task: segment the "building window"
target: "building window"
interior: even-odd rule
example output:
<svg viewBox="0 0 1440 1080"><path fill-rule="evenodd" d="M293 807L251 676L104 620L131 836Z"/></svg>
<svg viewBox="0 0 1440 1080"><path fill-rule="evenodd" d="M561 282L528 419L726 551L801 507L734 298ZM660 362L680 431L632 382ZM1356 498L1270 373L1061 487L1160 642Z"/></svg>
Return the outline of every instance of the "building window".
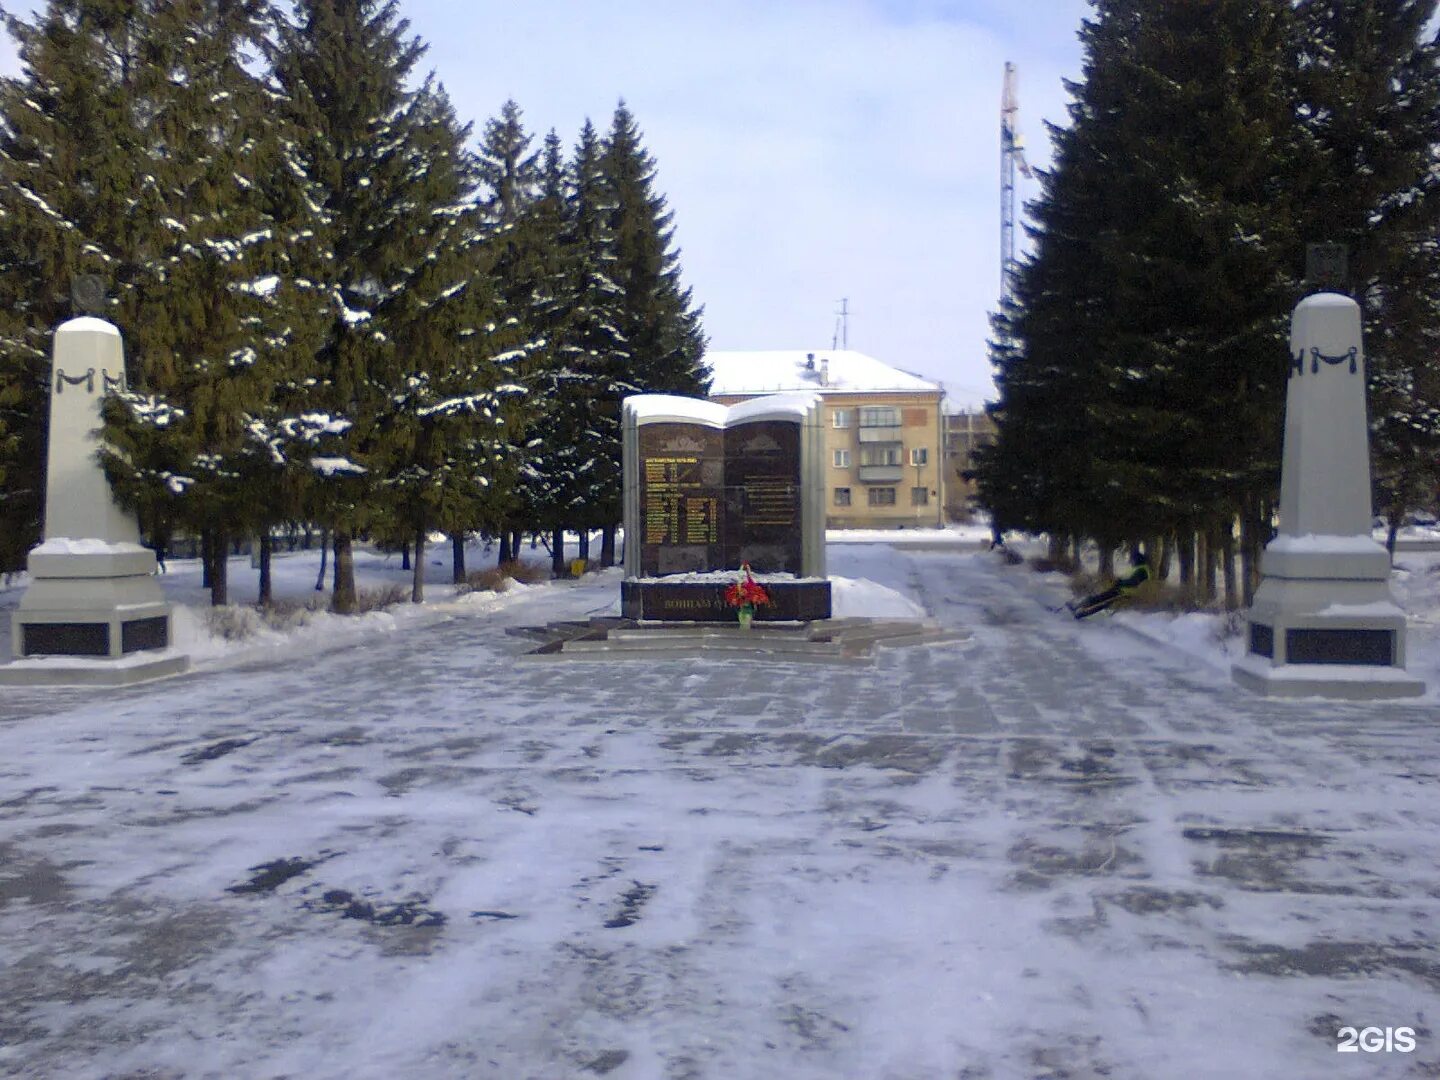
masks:
<svg viewBox="0 0 1440 1080"><path fill-rule="evenodd" d="M835 487L833 495L834 505L838 507L849 507L851 504L851 489L848 487Z"/></svg>
<svg viewBox="0 0 1440 1080"><path fill-rule="evenodd" d="M901 464L902 446L898 443L872 443L862 445L860 464L864 466L897 466Z"/></svg>
<svg viewBox="0 0 1440 1080"><path fill-rule="evenodd" d="M868 490L868 499L870 507L896 506L896 489L892 487L873 487Z"/></svg>
<svg viewBox="0 0 1440 1080"><path fill-rule="evenodd" d="M922 447L910 449L910 464L913 466L922 466L928 464L928 448Z"/></svg>
<svg viewBox="0 0 1440 1080"><path fill-rule="evenodd" d="M832 411L832 424L835 429L843 429L851 427L852 421L852 410L848 409L836 409Z"/></svg>
<svg viewBox="0 0 1440 1080"><path fill-rule="evenodd" d="M859 410L860 414L859 426L863 428L876 427L896 427L900 425L900 418L899 409L892 407L863 407Z"/></svg>
<svg viewBox="0 0 1440 1080"><path fill-rule="evenodd" d="M849 468L851 463L850 449L837 449L833 451L833 465L837 468Z"/></svg>
<svg viewBox="0 0 1440 1080"><path fill-rule="evenodd" d="M927 487L920 486L912 488L912 506L919 507L929 505L929 492Z"/></svg>

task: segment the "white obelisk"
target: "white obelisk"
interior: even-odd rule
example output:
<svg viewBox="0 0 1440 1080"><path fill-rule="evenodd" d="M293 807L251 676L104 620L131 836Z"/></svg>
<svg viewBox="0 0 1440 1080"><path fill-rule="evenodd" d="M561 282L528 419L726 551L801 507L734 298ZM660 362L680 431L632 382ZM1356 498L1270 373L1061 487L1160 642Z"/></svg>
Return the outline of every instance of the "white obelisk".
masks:
<svg viewBox="0 0 1440 1080"><path fill-rule="evenodd" d="M28 567L32 580L13 617L13 650L17 662L0 669L0 682L38 684L126 683L185 670L186 659L171 652L171 611L153 574L156 565L154 553L140 545L136 518L115 503L97 455L101 405L106 390L126 385L123 348L119 330L107 321L87 316L66 321L55 331L51 374L44 540L29 553Z"/></svg>
<svg viewBox="0 0 1440 1080"><path fill-rule="evenodd" d="M1425 685L1405 672L1405 616L1390 593L1390 554L1371 536L1372 510L1365 372L1359 307L1353 299L1336 293L1320 293L1303 299L1292 314L1291 364L1286 403L1279 530L1264 552L1261 583L1248 616L1247 655L1233 666L1233 678L1243 686L1273 696L1319 696L1360 699L1412 696L1423 693Z"/></svg>

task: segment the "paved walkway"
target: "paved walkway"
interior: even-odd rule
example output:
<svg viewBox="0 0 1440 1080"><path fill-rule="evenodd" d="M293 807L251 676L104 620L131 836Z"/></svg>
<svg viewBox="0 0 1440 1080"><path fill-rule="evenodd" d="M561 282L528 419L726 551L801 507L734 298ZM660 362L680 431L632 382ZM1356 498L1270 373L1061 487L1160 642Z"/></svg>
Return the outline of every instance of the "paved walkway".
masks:
<svg viewBox="0 0 1440 1080"><path fill-rule="evenodd" d="M607 602L614 585L559 587L501 616L451 618L361 647L116 691L13 691L0 700L0 1073L41 1077L360 1077L867 1078L1440 1076L1440 958L1433 926L1440 909L1440 736L1427 708L1264 702L1118 631L1050 615L1037 576L982 555L895 551L884 572L945 624L974 629L971 644L896 650L855 669L700 659L618 665L517 663L503 624L579 616ZM1343 1026L1414 1028L1415 1052L1336 1052Z"/></svg>

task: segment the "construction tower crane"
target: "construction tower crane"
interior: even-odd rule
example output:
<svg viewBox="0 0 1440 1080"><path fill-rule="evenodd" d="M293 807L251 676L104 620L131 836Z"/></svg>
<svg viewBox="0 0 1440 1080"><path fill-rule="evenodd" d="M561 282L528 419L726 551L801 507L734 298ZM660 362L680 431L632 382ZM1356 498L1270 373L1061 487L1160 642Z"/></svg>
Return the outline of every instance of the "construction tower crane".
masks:
<svg viewBox="0 0 1440 1080"><path fill-rule="evenodd" d="M1001 300L1011 298L1015 265L1015 191L1017 169L1027 178L1033 177L1033 172L1024 155L1024 142L1017 129L1018 107L1018 74L1014 63L1005 62L1001 110Z"/></svg>

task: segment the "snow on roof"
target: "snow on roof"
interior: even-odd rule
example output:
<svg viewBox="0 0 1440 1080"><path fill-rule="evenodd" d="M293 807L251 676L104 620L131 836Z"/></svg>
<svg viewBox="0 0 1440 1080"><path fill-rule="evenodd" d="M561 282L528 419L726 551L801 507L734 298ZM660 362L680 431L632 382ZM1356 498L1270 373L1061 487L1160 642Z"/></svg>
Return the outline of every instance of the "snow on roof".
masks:
<svg viewBox="0 0 1440 1080"><path fill-rule="evenodd" d="M889 391L932 392L940 390L939 384L893 367L862 353L849 350L780 350L776 351L709 351L703 359L712 372L711 396L823 390L828 393Z"/></svg>

